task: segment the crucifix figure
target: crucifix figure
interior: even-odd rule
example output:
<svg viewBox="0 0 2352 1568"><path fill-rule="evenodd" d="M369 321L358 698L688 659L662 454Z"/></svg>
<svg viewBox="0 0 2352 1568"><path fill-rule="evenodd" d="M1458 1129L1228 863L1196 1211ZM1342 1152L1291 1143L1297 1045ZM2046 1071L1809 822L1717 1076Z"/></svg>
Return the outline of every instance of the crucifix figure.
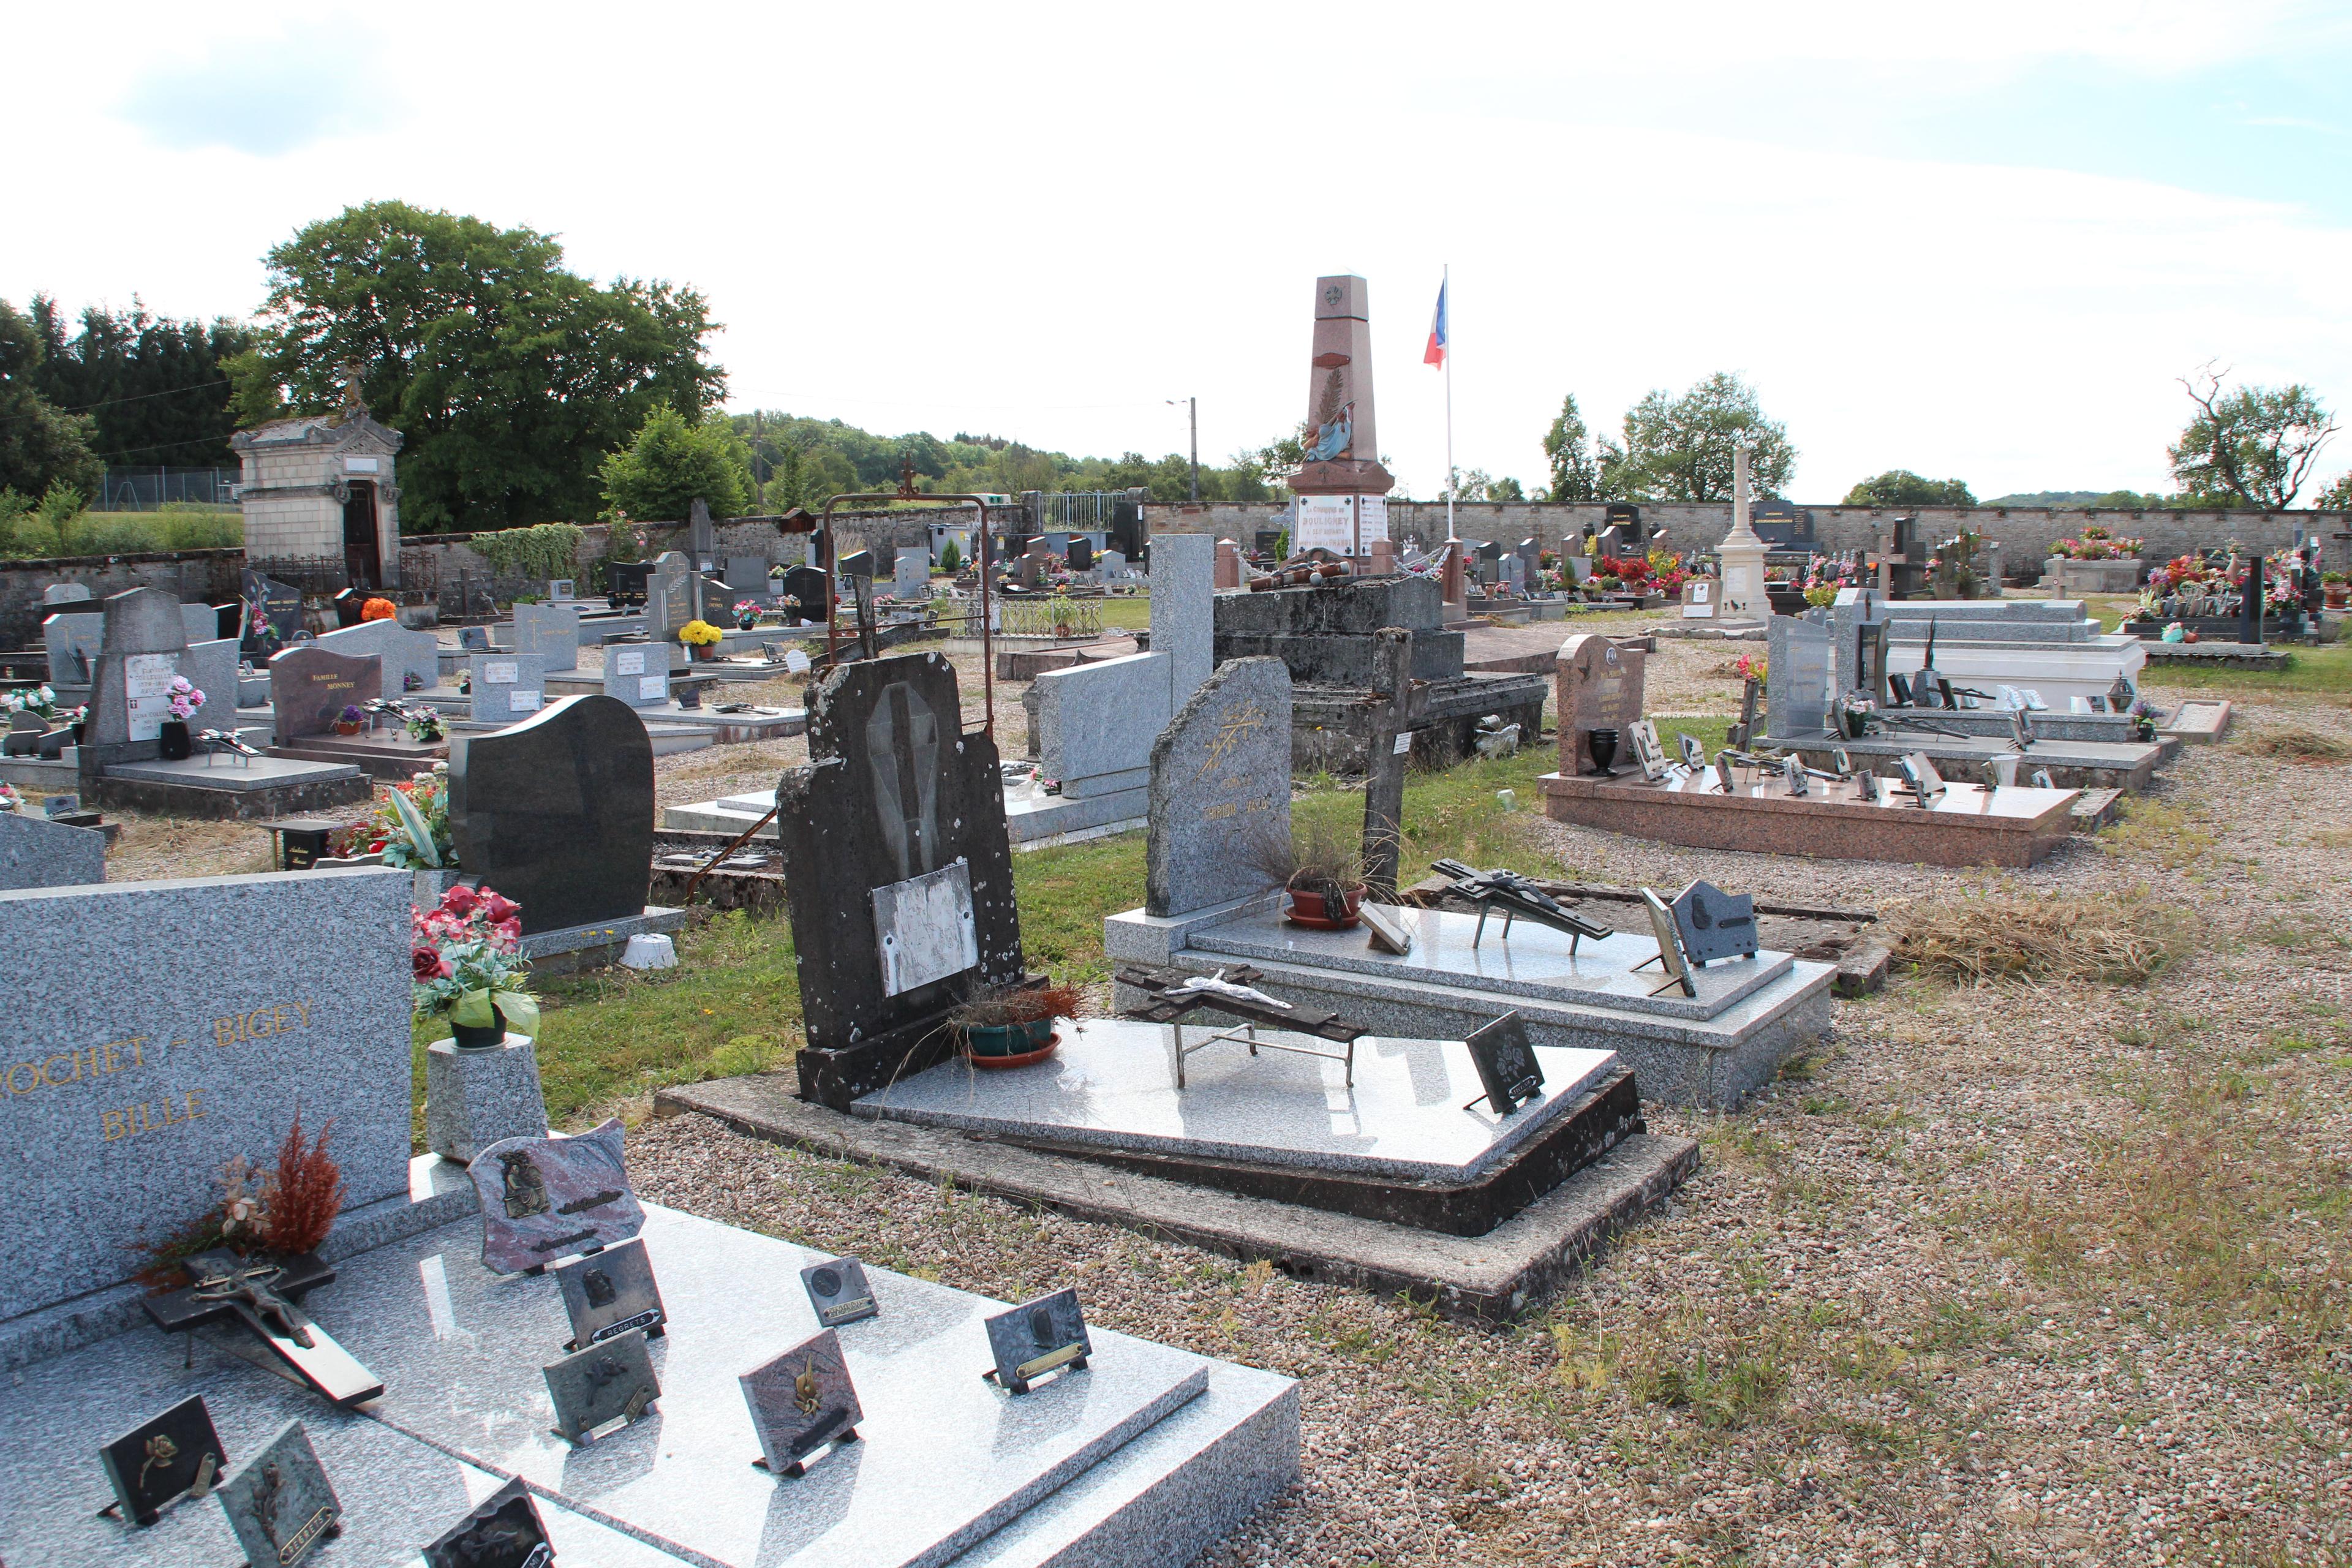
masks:
<svg viewBox="0 0 2352 1568"><path fill-rule="evenodd" d="M898 499L905 500L915 500L919 493L916 488L916 468L910 454L902 457Z"/></svg>
<svg viewBox="0 0 2352 1568"><path fill-rule="evenodd" d="M230 1319L260 1340L298 1378L339 1405L353 1405L382 1394L383 1384L296 1306L297 1298L335 1279L333 1271L310 1254L278 1261L242 1258L223 1249L199 1253L185 1260L188 1286L145 1301L150 1315L165 1332L190 1332L202 1324Z"/></svg>

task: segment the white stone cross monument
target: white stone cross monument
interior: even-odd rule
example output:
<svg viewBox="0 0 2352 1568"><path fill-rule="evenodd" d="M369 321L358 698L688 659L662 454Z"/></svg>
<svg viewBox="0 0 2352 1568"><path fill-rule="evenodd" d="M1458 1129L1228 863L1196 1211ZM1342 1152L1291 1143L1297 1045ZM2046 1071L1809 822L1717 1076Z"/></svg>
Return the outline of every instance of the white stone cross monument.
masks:
<svg viewBox="0 0 2352 1568"><path fill-rule="evenodd" d="M1743 438L1736 443L1732 528L1718 549L1722 590L1718 624L1764 624L1771 613L1765 581L1766 545L1752 529L1748 443Z"/></svg>

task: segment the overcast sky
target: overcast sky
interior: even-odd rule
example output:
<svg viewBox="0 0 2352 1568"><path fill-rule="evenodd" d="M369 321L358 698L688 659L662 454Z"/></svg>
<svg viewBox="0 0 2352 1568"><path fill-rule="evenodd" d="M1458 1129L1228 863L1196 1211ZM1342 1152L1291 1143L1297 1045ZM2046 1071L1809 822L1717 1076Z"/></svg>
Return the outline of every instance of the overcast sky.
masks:
<svg viewBox="0 0 2352 1568"><path fill-rule="evenodd" d="M1520 5L459 6L52 6L15 16L0 137L13 151L0 292L205 316L257 308L267 247L349 204L390 197L559 234L576 269L684 281L711 298L732 405L837 417L879 431L997 432L1076 453L1181 449L1184 396L1198 395L1204 460L1264 443L1305 416L1313 278L1349 270L1370 279L1381 442L1413 494L1433 495L1446 466L1443 379L1420 361L1442 267L1453 274L1456 461L1542 483L1541 437L1566 392L1607 430L1643 392L1730 369L1749 379L1801 451L1793 494L1821 503L1890 466L1966 479L1980 496L2039 489L2168 488L2163 449L2187 409L2177 378L2214 359L2253 382L2305 381L2335 407L2352 405L2352 5L1982 0L1971 5ZM2318 470L2352 467L2351 437Z"/></svg>

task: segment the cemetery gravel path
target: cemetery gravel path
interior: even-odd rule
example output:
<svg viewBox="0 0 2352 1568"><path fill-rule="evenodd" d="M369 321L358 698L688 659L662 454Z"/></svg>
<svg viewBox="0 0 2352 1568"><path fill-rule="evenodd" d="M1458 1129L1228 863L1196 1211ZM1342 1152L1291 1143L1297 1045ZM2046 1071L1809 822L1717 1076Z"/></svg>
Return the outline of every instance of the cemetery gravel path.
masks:
<svg viewBox="0 0 2352 1568"><path fill-rule="evenodd" d="M1654 1127L1701 1139L1706 1164L1668 1209L1638 1226L1541 1317L1510 1329L1446 1322L1423 1310L1121 1231L752 1142L690 1116L645 1127L633 1152L647 1196L1009 1300L1073 1282L1103 1323L1303 1380L1303 1484L1209 1556L1211 1564L2352 1563L2352 1344L2347 1335L2351 968L2341 889L2352 839L2352 768L2280 763L2241 749L2268 726L2297 723L2352 742L2341 700L2242 700L2236 743L2188 752L2123 826L2027 872L1958 871L1685 851L1548 824L1534 829L1578 876L1673 885L1694 874L1790 900L1904 908L1952 897L2141 896L2189 917L2195 949L2148 984L1968 988L1899 975L1883 996L1837 1004L1832 1039L1737 1115L1649 1109Z"/></svg>

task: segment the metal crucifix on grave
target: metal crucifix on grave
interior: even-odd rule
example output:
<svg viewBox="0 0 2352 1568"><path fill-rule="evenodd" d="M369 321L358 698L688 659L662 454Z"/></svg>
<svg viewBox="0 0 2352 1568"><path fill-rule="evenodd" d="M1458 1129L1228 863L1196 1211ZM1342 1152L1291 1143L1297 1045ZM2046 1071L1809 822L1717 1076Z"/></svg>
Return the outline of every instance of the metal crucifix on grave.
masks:
<svg viewBox="0 0 2352 1568"><path fill-rule="evenodd" d="M234 1321L252 1334L299 1380L339 1405L352 1405L382 1394L382 1382L303 1313L296 1300L310 1290L334 1280L335 1272L310 1253L278 1261L215 1250L195 1254L184 1261L189 1285L145 1301L150 1316L164 1332L187 1332L212 1321Z"/></svg>
<svg viewBox="0 0 2352 1568"><path fill-rule="evenodd" d="M824 536L829 543L835 538L832 519L842 504L911 502L971 505L979 512L977 533L979 594L978 618L982 647L984 729L993 740L992 563L987 499L975 493L920 492L916 487L916 471L911 456L902 458L899 489L890 492L852 492L836 494L827 499L822 514ZM839 652L837 550L825 570L826 631L828 668L838 668Z"/></svg>

